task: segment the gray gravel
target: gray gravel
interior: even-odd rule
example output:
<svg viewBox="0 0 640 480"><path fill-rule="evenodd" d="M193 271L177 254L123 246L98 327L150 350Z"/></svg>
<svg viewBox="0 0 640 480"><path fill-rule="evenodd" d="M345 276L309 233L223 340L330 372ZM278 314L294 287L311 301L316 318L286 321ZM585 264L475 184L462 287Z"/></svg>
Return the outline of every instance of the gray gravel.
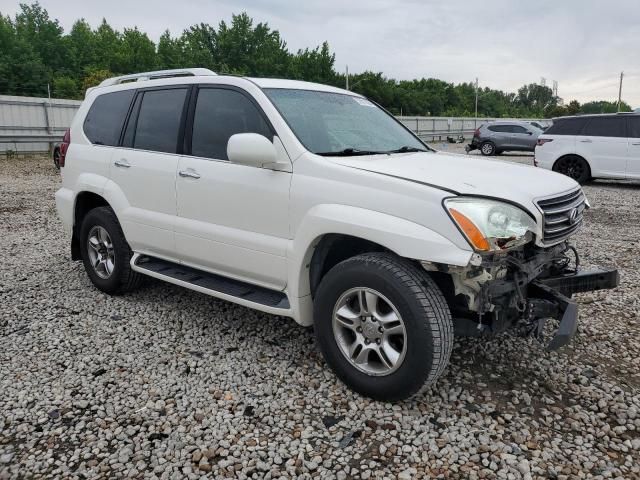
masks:
<svg viewBox="0 0 640 480"><path fill-rule="evenodd" d="M474 339L457 340L451 364L435 387L422 396L393 406L359 397L337 381L314 347L313 333L284 318L273 317L152 280L137 293L111 298L92 288L80 263L70 262L68 244L55 213L53 194L60 180L49 159L0 160L0 168L0 479L30 477L109 478L195 478L205 474L217 478L436 478L640 478L640 212L640 185L598 182L585 188L594 208L587 213L587 224L576 239L585 265L618 265L623 285L615 291L581 295L581 330L572 345L559 353L546 353L536 341L506 335L488 342ZM532 156L520 155L513 160L530 163Z"/></svg>

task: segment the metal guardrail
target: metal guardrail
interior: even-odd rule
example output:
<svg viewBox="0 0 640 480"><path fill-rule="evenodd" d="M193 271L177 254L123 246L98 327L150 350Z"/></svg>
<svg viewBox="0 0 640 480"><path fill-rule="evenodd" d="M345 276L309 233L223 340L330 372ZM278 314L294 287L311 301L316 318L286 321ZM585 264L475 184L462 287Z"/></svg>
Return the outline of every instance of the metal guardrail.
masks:
<svg viewBox="0 0 640 480"><path fill-rule="evenodd" d="M69 126L81 102L71 100L9 96L0 95L0 152L43 152L52 149L54 143L60 142L65 131Z"/></svg>

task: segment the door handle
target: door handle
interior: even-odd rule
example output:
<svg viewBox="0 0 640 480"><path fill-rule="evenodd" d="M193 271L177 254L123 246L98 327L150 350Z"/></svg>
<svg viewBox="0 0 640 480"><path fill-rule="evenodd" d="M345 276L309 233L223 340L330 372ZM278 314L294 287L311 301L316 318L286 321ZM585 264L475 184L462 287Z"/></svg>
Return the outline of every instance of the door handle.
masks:
<svg viewBox="0 0 640 480"><path fill-rule="evenodd" d="M121 160L116 160L114 163L115 166L125 168L130 168L131 166L131 164L125 159L119 159Z"/></svg>
<svg viewBox="0 0 640 480"><path fill-rule="evenodd" d="M635 142L637 143L632 143L632 145L639 146L640 146L640 142Z"/></svg>
<svg viewBox="0 0 640 480"><path fill-rule="evenodd" d="M200 174L199 174L194 170L190 168L185 169L187 170L182 170L178 172L181 177L186 177L190 178L199 179L200 178Z"/></svg>
<svg viewBox="0 0 640 480"><path fill-rule="evenodd" d="M592 143L592 140L588 139L584 139L579 141L582 143Z"/></svg>

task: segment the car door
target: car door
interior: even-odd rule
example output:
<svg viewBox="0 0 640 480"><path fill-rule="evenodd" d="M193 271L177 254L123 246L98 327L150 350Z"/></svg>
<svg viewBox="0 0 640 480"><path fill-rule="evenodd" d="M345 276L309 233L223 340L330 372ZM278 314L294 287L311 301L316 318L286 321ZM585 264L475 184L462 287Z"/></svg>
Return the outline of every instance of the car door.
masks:
<svg viewBox="0 0 640 480"><path fill-rule="evenodd" d="M529 150L533 151L536 141L537 136L533 135L533 132L529 130L523 126L519 125L511 125L511 132L512 143L514 147L520 150Z"/></svg>
<svg viewBox="0 0 640 480"><path fill-rule="evenodd" d="M286 285L286 249L289 239L289 196L291 173L231 163L227 156L227 142L232 135L246 132L262 134L274 143L282 160L289 162L286 152L260 107L248 93L236 87L216 86L201 86L191 102L187 132L187 154L180 158L176 183L178 212L176 227L176 249L181 261L185 264L270 288L283 289Z"/></svg>
<svg viewBox="0 0 640 480"><path fill-rule="evenodd" d="M627 117L628 139L628 149L626 173L628 178L636 179L640 179L640 115L631 115Z"/></svg>
<svg viewBox="0 0 640 480"><path fill-rule="evenodd" d="M576 153L586 159L589 162L593 177L624 178L626 174L628 143L625 118L619 115L589 117L581 132L576 138Z"/></svg>
<svg viewBox="0 0 640 480"><path fill-rule="evenodd" d="M496 149L500 150L505 149L509 149L513 147L512 142L511 134L511 130L509 125L492 125L487 128L490 132L489 138L493 141L496 146Z"/></svg>
<svg viewBox="0 0 640 480"><path fill-rule="evenodd" d="M126 238L134 251L171 259L175 258L175 244L174 231L176 211L176 202L175 181L179 158L178 153L189 88L184 86L179 88L164 88L140 90L137 95L125 129L122 146L115 151L112 157L111 178L122 193L124 207L119 214Z"/></svg>

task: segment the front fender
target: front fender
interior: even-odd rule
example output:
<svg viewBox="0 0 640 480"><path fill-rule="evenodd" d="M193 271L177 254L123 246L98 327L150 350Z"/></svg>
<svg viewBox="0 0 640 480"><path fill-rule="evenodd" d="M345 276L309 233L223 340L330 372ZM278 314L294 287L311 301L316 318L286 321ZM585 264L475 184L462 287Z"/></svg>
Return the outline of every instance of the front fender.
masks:
<svg viewBox="0 0 640 480"><path fill-rule="evenodd" d="M315 246L325 234L344 234L364 239L378 244L403 257L451 265L466 266L474 252L470 249L462 249L440 234L422 225L384 213L346 205L324 204L315 206L306 214L295 233L290 252L290 282L289 291L292 296L300 297L310 294L309 275L308 268Z"/></svg>

